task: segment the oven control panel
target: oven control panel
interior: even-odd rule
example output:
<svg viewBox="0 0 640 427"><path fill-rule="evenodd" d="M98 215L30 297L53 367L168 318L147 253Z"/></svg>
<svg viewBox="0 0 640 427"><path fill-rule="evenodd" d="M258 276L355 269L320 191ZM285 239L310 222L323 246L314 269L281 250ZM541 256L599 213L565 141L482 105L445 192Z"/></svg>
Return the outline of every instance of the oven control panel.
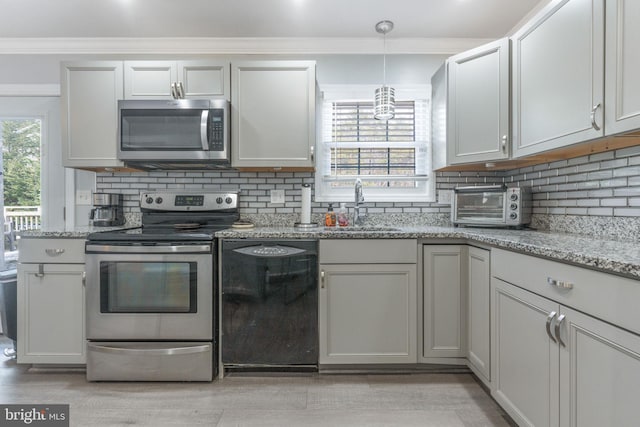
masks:
<svg viewBox="0 0 640 427"><path fill-rule="evenodd" d="M146 210L177 211L211 211L237 209L238 205L238 192L203 192L181 191L173 192L157 192L141 193L140 198L140 208Z"/></svg>

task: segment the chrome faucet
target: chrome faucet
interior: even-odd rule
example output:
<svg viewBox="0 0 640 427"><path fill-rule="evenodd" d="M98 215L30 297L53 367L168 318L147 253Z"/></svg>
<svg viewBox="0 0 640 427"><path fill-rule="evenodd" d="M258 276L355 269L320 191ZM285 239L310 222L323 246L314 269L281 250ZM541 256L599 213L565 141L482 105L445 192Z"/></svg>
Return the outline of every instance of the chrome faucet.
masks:
<svg viewBox="0 0 640 427"><path fill-rule="evenodd" d="M360 213L360 209L362 208L361 204L364 203L364 199L362 187L362 183L360 178L357 178L355 182L355 195L354 214L354 218L353 225L356 226L363 225L365 215Z"/></svg>

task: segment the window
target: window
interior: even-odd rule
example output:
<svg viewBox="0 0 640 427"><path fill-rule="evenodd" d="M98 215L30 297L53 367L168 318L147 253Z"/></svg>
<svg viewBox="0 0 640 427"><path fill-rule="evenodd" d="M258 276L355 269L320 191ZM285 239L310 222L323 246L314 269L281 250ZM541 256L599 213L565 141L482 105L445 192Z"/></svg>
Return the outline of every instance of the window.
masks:
<svg viewBox="0 0 640 427"><path fill-rule="evenodd" d="M370 99L375 88L363 87L352 88L333 87L323 91L324 97L322 111L321 140L319 144L315 199L319 201L352 201L355 178L362 179L366 201L432 201L434 191L431 176L431 162L429 136L429 87L399 89L396 85L396 110L394 118L386 122L373 119L373 103Z"/></svg>
<svg viewBox="0 0 640 427"><path fill-rule="evenodd" d="M10 97L0 96L0 144L3 154L3 173L0 177L0 183L4 188L0 201L0 207L4 214L2 220L5 233L3 256L10 260L17 255L15 241L11 232L36 228L64 226L65 188L65 171L61 163L59 97Z"/></svg>

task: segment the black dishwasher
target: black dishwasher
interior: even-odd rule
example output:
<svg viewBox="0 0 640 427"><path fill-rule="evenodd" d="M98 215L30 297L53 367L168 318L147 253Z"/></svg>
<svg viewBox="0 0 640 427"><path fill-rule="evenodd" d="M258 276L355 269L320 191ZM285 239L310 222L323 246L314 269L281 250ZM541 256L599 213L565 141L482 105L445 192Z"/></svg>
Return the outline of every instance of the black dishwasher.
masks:
<svg viewBox="0 0 640 427"><path fill-rule="evenodd" d="M221 324L221 358L225 370L317 370L318 358L318 323L317 242L308 240L243 240L224 239L221 244L221 289L222 293Z"/></svg>

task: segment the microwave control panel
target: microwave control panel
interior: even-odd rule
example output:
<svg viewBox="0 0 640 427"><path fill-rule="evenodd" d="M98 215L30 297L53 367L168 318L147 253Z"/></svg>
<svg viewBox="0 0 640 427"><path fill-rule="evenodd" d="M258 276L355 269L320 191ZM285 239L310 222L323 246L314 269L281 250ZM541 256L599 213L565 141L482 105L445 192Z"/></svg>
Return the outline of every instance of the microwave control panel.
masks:
<svg viewBox="0 0 640 427"><path fill-rule="evenodd" d="M209 111L209 150L212 151L225 151L225 139L224 135L225 129L225 110L216 108Z"/></svg>

